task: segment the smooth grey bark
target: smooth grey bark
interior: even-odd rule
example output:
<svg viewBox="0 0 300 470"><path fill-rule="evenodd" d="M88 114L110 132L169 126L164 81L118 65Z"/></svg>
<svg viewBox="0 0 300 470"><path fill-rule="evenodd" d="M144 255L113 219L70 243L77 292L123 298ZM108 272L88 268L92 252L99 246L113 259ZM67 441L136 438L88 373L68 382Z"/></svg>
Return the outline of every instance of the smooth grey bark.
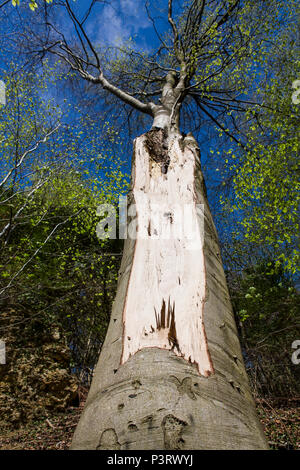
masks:
<svg viewBox="0 0 300 470"><path fill-rule="evenodd" d="M124 252L119 275L118 287L105 342L100 355L86 404L73 438L71 449L153 450L170 449L267 449L267 443L257 416L244 365L221 259L218 238L207 201L200 163L200 153L196 142L192 136L183 137L177 133L170 137L168 146L171 162L179 148L194 158L194 180L192 189L196 204L204 204L204 244L203 248L205 267L205 298L203 302L203 319L209 353L214 372L207 376L200 374L196 364L192 364L173 350L156 347L141 348L121 365L124 346L124 313L133 266L139 260L135 260L136 241L131 239L125 241ZM142 158L136 147L143 148L145 153L150 152L144 144L147 134L136 139L133 160L133 184L135 180L136 159ZM143 298L145 292L152 289L151 285L136 285L136 296ZM171 140L177 142L176 152L171 152ZM139 311L130 311L131 315L139 321ZM190 315L194 312L175 312L175 322L177 314ZM185 290L185 279L181 279L183 297ZM133 191L129 199L134 202ZM168 170L164 176L168 179Z"/></svg>

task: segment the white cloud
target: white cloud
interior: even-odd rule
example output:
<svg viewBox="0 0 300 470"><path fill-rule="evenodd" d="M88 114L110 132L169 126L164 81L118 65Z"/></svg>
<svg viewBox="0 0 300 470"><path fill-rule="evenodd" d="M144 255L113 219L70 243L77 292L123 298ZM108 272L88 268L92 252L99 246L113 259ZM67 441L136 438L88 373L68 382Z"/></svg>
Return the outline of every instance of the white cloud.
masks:
<svg viewBox="0 0 300 470"><path fill-rule="evenodd" d="M105 4L100 10L98 15L92 17L89 24L89 28L96 41L109 45L119 45L128 39L132 36L141 34L142 30L150 26L150 23L146 14L143 1L139 0L112 0L111 5Z"/></svg>

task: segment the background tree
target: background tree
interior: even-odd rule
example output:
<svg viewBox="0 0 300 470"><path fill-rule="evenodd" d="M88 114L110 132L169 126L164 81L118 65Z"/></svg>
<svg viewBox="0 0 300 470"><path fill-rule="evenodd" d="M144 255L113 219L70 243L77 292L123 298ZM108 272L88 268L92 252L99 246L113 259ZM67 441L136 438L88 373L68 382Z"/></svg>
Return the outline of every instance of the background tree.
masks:
<svg viewBox="0 0 300 470"><path fill-rule="evenodd" d="M292 99L292 85L299 73L299 62L296 55L299 50L297 23L294 19L295 9L287 7L291 25L288 31L281 31L280 42L272 43L271 48L262 51L259 61L265 69L266 80L260 83L255 93L265 104L263 112L258 115L256 109L249 110L249 119L243 130L247 143L244 149L231 146L225 154L224 177L232 180L232 190L227 200L223 197L223 204L232 211L237 223L234 236L241 241L245 240L245 246L267 246L278 267L282 265L288 273L295 275L299 262L299 255L297 239L298 227L299 186L298 177L299 136L299 117L297 106Z"/></svg>
<svg viewBox="0 0 300 470"><path fill-rule="evenodd" d="M241 334L241 341L247 368L249 373L254 393L258 396L267 398L290 397L298 396L299 392L298 383L299 385L298 369L296 365L291 363L291 345L295 339L295 331L299 327L298 312L298 295L292 281L281 268L275 268L275 262L263 260L259 264L246 267L242 273L230 271L229 282L233 306L238 321Z"/></svg>
<svg viewBox="0 0 300 470"><path fill-rule="evenodd" d="M89 384L93 366L104 338L116 279L122 245L105 240L99 241L96 236L97 208L102 202L116 204L119 194L127 185L123 166L113 154L113 143L120 140L115 131L107 124L96 123L87 115L80 114L78 110L63 114L59 106L49 98L49 88L61 78L44 63L44 74L38 78L33 74L21 72L12 66L5 79L7 91L7 106L1 109L0 127L1 145L0 196L0 338L6 342L7 358L6 365L1 367L1 396L0 419L2 427L12 426L16 427L38 416L43 416L47 409L64 409L77 395L77 380L69 374L72 369L83 384Z"/></svg>
<svg viewBox="0 0 300 470"><path fill-rule="evenodd" d="M298 181L299 125L297 106L292 99L292 85L299 74L297 55L299 47L295 5L291 2L285 6L290 25L288 30L282 30L277 41L270 40L270 47L263 48L257 60L260 65L260 74L264 77L255 91L254 98L260 97L265 105L264 110L258 114L256 109L249 110L249 121L241 123L245 145L242 149L232 143L222 150L223 160L219 167L222 180L219 187L223 209L220 213L221 241L229 286L235 313L239 323L244 354L252 358L246 361L255 393L265 397L298 396L297 379L297 368L290 361L291 345L300 322L296 306L298 301L298 272L299 261L298 238L298 225L299 185Z"/></svg>

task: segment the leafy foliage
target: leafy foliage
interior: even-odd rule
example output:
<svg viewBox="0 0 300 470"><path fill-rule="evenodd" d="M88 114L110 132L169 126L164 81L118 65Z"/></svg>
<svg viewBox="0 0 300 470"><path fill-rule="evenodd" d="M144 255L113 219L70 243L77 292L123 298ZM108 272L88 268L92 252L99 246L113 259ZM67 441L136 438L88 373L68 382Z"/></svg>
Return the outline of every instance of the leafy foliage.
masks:
<svg viewBox="0 0 300 470"><path fill-rule="evenodd" d="M245 354L246 363L255 393L260 396L293 396L299 394L299 373L296 365L291 363L292 345L295 338L295 331L299 326L299 294L292 281L284 271L282 266L277 267L276 262L268 261L260 261L258 265L248 266L242 273L228 273L229 286L234 310L240 330L242 346Z"/></svg>
<svg viewBox="0 0 300 470"><path fill-rule="evenodd" d="M105 203L116 204L119 194L127 189L127 179L121 163L112 150L112 145L121 147L121 142L116 132L107 123L95 122L89 116L77 115L62 116L61 109L50 100L46 73L40 80L33 75L20 73L7 78L8 106L1 110L0 130L4 144L2 148L3 165L1 169L2 181L0 197L1 224L0 229L0 299L2 311L18 311L19 319L11 328L23 328L26 333L22 338L26 341L42 341L43 336L55 327L62 331L71 349L73 357L72 365L87 380L88 369L93 366L105 334L115 285L122 246L113 240L99 240L96 235L96 226L99 221L96 212L99 205ZM55 73L51 69L50 74L53 81ZM71 125L66 121L71 118Z"/></svg>
<svg viewBox="0 0 300 470"><path fill-rule="evenodd" d="M30 9L30 10L35 11L38 7L38 3L34 0L29 0L28 5ZM11 0L13 6L15 7L20 5L20 0ZM49 4L52 3L53 0L44 0L45 2Z"/></svg>
<svg viewBox="0 0 300 470"><path fill-rule="evenodd" d="M298 218L299 202L299 168L298 164L299 152L299 120L298 105L292 103L292 84L300 72L299 67L296 24L294 24L288 32L284 31L274 40L271 49L263 50L259 59L258 67L265 80L257 76L256 95L263 104L263 111L258 115L256 107L247 111L248 121L244 128L245 145L243 149L231 146L226 153L225 167L232 180L232 194L227 200L222 196L225 211L233 212L238 226L233 232L234 239L244 240L245 247L249 244L257 246L267 246L272 251L276 267L283 265L288 272L295 274L299 265L299 249L298 244L299 222ZM291 1L289 14L291 18L296 14Z"/></svg>

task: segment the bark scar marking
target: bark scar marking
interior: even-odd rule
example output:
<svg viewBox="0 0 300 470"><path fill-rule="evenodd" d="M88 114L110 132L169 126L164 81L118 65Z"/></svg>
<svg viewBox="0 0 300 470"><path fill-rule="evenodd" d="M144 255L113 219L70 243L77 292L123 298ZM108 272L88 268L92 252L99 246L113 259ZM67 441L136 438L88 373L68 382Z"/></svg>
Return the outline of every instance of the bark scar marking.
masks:
<svg viewBox="0 0 300 470"><path fill-rule="evenodd" d="M178 392L181 396L185 394L190 398L196 401L197 395L200 396L200 394L199 387L197 382L193 381L191 377L184 377L182 381L175 376L171 375L173 376L170 376L171 381L176 385Z"/></svg>
<svg viewBox="0 0 300 470"><path fill-rule="evenodd" d="M164 445L166 450L179 450L183 448L185 442L183 438L182 439L182 434L187 424L186 422L181 420L175 416L171 414L165 416L161 424L163 429L164 437Z"/></svg>
<svg viewBox="0 0 300 470"><path fill-rule="evenodd" d="M96 450L120 450L121 446L119 442L118 443L118 438L116 432L113 428L110 428L103 431L100 438L99 444L96 448Z"/></svg>

